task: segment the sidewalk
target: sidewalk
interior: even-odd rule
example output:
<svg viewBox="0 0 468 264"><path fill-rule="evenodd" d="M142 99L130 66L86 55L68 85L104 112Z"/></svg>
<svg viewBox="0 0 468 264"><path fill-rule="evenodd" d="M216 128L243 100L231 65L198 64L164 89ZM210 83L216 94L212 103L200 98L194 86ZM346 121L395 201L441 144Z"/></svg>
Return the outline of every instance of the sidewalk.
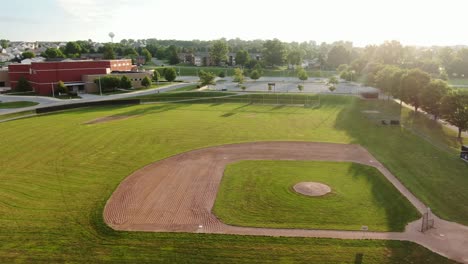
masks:
<svg viewBox="0 0 468 264"><path fill-rule="evenodd" d="M437 122L446 127L458 133L458 128L448 123L441 119L437 119ZM434 120L434 119L433 115L427 113L420 109L418 109L418 113L420 113L424 115L429 118L429 119ZM402 105L405 107L414 111L414 107L403 102ZM462 137L468 138L468 131L462 131ZM400 101L397 99L393 99L396 103L400 104Z"/></svg>

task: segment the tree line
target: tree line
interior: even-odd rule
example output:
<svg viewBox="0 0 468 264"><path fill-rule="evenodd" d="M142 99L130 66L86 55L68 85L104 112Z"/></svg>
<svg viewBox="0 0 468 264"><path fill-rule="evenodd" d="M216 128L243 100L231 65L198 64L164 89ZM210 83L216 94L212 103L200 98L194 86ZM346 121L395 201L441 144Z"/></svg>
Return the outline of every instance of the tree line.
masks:
<svg viewBox="0 0 468 264"><path fill-rule="evenodd" d="M431 74L424 71L418 68L408 69L402 68L398 66L374 63L366 66L365 73L366 73L365 84L377 88L390 99L392 97L400 100L400 104L405 103L414 107L415 112L421 109L430 114L433 115L434 119L442 118L452 125L458 128L458 138L461 138L461 132L468 129L468 92L461 89L456 89L450 88L444 80L432 77ZM340 77L347 77L351 67L348 65L340 65Z"/></svg>
<svg viewBox="0 0 468 264"><path fill-rule="evenodd" d="M277 39L264 40L223 39L209 41L199 40L184 41L180 40L169 40L147 39L138 40L124 39L117 43L107 43L96 48L92 40L81 40L68 42L65 46L57 49L49 48L41 55L49 59L64 58L78 58L84 53L102 53L105 59L110 59L118 57L125 57L134 59L138 56L144 56L148 63L153 57L166 61L172 65L180 64L179 53L189 53L204 52L209 53L214 65L219 65L227 60L227 53L235 53L236 64L245 67L253 67L257 63L261 63L263 67L271 67L288 65L292 66L301 65L304 60L314 60L321 70L336 70L339 65L348 64L358 74L370 63L377 63L395 65L404 68L419 68L435 77L445 80L449 77L468 78L468 47L425 47L403 46L399 41L387 41L379 45L369 45L365 47L354 47L352 42L344 41L338 41L331 43L324 42L319 44L314 41L302 42L284 42ZM251 58L252 54L260 54L261 62L252 62ZM30 52L24 53L24 59L33 56ZM8 40L0 40L6 46L10 45Z"/></svg>

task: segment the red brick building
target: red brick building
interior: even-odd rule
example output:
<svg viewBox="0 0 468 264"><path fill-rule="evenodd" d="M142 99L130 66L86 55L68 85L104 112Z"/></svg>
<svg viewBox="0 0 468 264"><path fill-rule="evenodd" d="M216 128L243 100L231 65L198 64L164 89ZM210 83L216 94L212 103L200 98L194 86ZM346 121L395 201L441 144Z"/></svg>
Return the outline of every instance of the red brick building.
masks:
<svg viewBox="0 0 468 264"><path fill-rule="evenodd" d="M11 88L15 89L17 83L20 77L22 76L29 80L35 92L40 95L48 95L52 94L52 89L56 89L56 86L59 81L63 81L67 85L78 87L80 90L84 89L85 84L83 81L83 75L103 75L108 74L114 71L131 71L133 67L130 59L124 59L120 60L81 61L68 61L46 62L34 62L30 64L11 64L8 66L9 70L9 77Z"/></svg>

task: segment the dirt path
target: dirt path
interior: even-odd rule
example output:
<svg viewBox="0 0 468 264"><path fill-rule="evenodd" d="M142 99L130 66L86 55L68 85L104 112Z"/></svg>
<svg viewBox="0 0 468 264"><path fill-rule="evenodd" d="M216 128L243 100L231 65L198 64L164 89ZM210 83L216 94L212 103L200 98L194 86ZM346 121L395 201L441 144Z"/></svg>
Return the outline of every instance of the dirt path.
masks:
<svg viewBox="0 0 468 264"><path fill-rule="evenodd" d="M288 229L255 228L230 226L221 222L211 212L225 166L230 163L242 160L319 160L348 161L373 166L383 173L387 178L422 214L427 207L411 193L379 162L365 149L358 145L300 142L258 142L250 143L227 145L196 150L180 154L149 165L135 172L123 181L108 201L104 210L104 221L115 230L166 232L188 232L275 236L318 237L353 239L383 239L412 241L422 245L435 252L461 262L468 263L468 227L439 219L435 216L435 228L425 233L419 232L421 219L408 224L404 232L376 232Z"/></svg>

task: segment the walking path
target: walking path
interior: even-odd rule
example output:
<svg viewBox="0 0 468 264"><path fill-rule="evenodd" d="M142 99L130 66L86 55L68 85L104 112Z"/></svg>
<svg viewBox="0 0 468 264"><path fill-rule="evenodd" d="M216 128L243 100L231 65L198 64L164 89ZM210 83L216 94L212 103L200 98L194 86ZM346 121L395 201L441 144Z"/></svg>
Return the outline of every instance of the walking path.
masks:
<svg viewBox="0 0 468 264"><path fill-rule="evenodd" d="M359 145L301 142L258 142L254 143L233 144L196 150L180 154L149 165L135 172L123 181L108 201L104 210L104 221L115 230L166 232L188 232L249 235L338 238L345 239L375 239L412 241L440 254L463 263L468 263L468 227L455 223L446 221L434 216L435 228L423 233L419 231L421 227L421 219L407 225L404 232L374 232L327 230L285 229L259 228L232 226L223 223L211 212L226 164L242 160L328 160L354 162L376 167L415 207L421 213L426 212L426 206L418 199L393 175L365 149Z"/></svg>
<svg viewBox="0 0 468 264"><path fill-rule="evenodd" d="M440 123L441 125L445 126L454 131L458 133L458 128L446 122L441 119L438 119L436 122ZM418 109L418 113L421 113L425 115L430 119L434 119L433 115L429 114L424 111L420 109ZM410 105L403 102L401 104L406 108L414 110L414 107ZM468 139L468 131L462 131L462 137L467 137ZM394 99L393 100L399 104L400 104L400 100Z"/></svg>

